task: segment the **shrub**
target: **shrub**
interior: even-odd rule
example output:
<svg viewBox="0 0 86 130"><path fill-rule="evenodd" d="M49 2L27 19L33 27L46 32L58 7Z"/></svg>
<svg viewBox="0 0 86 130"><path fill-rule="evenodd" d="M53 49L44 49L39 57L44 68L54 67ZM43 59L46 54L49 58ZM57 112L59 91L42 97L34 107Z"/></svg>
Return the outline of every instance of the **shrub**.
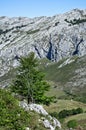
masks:
<svg viewBox="0 0 86 130"><path fill-rule="evenodd" d="M81 108L77 108L76 110L78 114L83 113L83 109Z"/></svg>
<svg viewBox="0 0 86 130"><path fill-rule="evenodd" d="M63 110L59 112L58 116L61 120L61 118L65 118L67 115L67 110Z"/></svg>
<svg viewBox="0 0 86 130"><path fill-rule="evenodd" d="M30 117L29 113L28 115L28 112L25 111L18 106L19 105L17 100L12 96L10 92L3 90L0 89L0 128L4 130L4 129L9 130L25 130L25 127L28 126L29 121Z"/></svg>
<svg viewBox="0 0 86 130"><path fill-rule="evenodd" d="M65 117L78 114L83 113L83 109L81 108L76 108L78 109L67 110L63 110L59 112L58 117L61 118L65 118Z"/></svg>
<svg viewBox="0 0 86 130"><path fill-rule="evenodd" d="M58 118L58 113L56 112L51 112L53 113L48 113L53 117Z"/></svg>
<svg viewBox="0 0 86 130"><path fill-rule="evenodd" d="M76 120L70 120L69 122L68 120L67 127L70 128L76 128L77 126L78 125Z"/></svg>

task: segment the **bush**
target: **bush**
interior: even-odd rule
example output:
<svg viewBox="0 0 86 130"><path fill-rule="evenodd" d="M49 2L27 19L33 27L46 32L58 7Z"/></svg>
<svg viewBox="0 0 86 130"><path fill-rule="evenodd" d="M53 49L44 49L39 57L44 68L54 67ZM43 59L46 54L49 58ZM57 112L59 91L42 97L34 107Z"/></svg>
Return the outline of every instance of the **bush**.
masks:
<svg viewBox="0 0 86 130"><path fill-rule="evenodd" d="M76 110L78 114L83 113L83 109L81 108L77 108Z"/></svg>
<svg viewBox="0 0 86 130"><path fill-rule="evenodd" d="M70 128L76 128L77 126L78 125L76 120L70 120L69 122L68 120L67 127Z"/></svg>
<svg viewBox="0 0 86 130"><path fill-rule="evenodd" d="M61 118L65 118L67 115L67 110L61 110L63 111L59 112L58 116L61 120Z"/></svg>
<svg viewBox="0 0 86 130"><path fill-rule="evenodd" d="M53 117L58 118L58 113L56 112L51 112L53 113L48 113Z"/></svg>
<svg viewBox="0 0 86 130"><path fill-rule="evenodd" d="M30 117L31 116L27 113L29 112L24 111L23 109L19 107L19 104L17 100L12 96L10 92L3 90L0 89L0 128L4 130L4 129L9 130L25 130L25 127L28 126L29 121Z"/></svg>
<svg viewBox="0 0 86 130"><path fill-rule="evenodd" d="M63 110L59 112L58 116L61 120L61 118L65 118L65 117L78 114L83 113L83 109L81 108L76 108L78 109L67 110Z"/></svg>

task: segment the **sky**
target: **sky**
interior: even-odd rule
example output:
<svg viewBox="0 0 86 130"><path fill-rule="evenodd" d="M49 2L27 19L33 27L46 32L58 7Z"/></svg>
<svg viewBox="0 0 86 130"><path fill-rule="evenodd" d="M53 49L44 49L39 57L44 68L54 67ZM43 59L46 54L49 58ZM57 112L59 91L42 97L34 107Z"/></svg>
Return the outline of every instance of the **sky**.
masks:
<svg viewBox="0 0 86 130"><path fill-rule="evenodd" d="M0 16L16 17L28 17L30 18L42 16L52 16L57 14L61 14L69 11L76 8L82 9L86 9L86 0L0 0Z"/></svg>

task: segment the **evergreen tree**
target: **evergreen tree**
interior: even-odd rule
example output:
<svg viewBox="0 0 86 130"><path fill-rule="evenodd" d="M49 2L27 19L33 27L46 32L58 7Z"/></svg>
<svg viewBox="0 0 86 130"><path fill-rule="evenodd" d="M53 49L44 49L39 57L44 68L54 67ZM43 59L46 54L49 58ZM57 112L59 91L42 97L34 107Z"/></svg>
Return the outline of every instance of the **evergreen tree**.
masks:
<svg viewBox="0 0 86 130"><path fill-rule="evenodd" d="M38 69L38 61L35 57L34 53L33 52L28 55L30 56L25 57L21 57L20 60L20 65L19 65L16 77L16 79L14 80L12 85L11 88L12 91L21 95L27 98L28 99L28 103L32 102L33 103L40 103L49 104L50 102L51 100L52 102L52 97L47 97L45 96L45 92L49 90L50 86L45 80L44 82L44 74L39 70Z"/></svg>

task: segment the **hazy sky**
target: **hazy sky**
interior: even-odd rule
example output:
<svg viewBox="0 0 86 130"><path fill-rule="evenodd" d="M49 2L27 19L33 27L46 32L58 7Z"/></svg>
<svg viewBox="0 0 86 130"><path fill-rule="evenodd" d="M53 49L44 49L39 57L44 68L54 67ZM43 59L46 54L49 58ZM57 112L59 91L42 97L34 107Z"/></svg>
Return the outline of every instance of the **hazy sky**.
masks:
<svg viewBox="0 0 86 130"><path fill-rule="evenodd" d="M32 18L30 17L45 16L51 16L57 14L63 13L73 9L76 8L82 9L86 9L86 0L0 0L0 16L7 16L11 17L20 16L26 16Z"/></svg>

